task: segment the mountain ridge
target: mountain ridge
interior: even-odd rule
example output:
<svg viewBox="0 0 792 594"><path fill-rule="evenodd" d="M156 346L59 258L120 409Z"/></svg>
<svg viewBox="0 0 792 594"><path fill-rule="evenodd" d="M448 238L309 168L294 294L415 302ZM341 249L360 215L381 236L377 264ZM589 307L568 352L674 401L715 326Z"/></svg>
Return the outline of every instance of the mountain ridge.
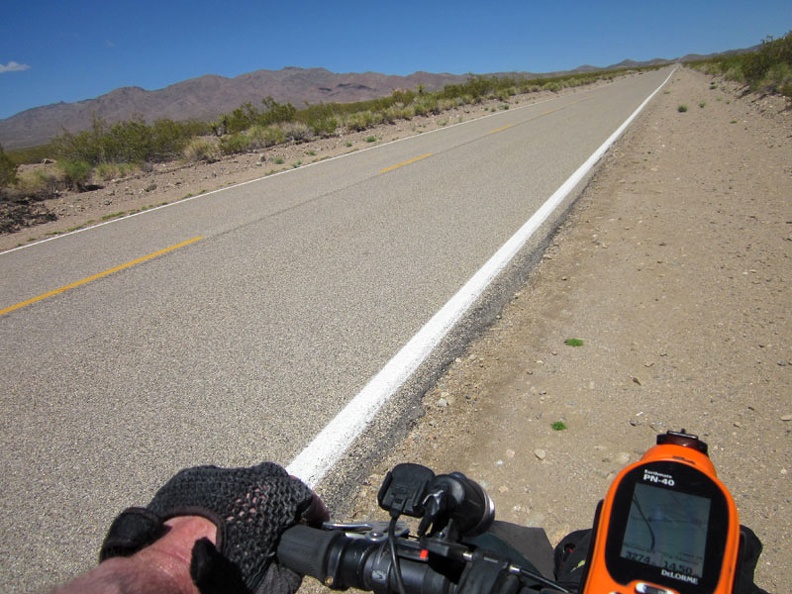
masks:
<svg viewBox="0 0 792 594"><path fill-rule="evenodd" d="M178 82L156 90L147 90L137 86L120 87L98 97L74 102L61 102L29 109L0 120L0 143L7 151L45 144L65 130L74 133L88 129L96 117L110 123L139 118L149 123L159 119L209 121L248 102L257 105L267 96L281 103L289 102L299 108L305 105L331 102L342 103L367 100L390 95L395 90L421 87L429 91L441 90L446 85L464 83L471 75L463 75L418 71L406 76L382 74L375 72L351 73L335 73L321 67L307 68L290 66L279 70L262 69L232 77L208 74ZM643 62L628 60L603 68L587 65L568 71L539 74L527 72L495 73L484 76L520 76L535 78L622 68L660 65L678 61L659 58Z"/></svg>

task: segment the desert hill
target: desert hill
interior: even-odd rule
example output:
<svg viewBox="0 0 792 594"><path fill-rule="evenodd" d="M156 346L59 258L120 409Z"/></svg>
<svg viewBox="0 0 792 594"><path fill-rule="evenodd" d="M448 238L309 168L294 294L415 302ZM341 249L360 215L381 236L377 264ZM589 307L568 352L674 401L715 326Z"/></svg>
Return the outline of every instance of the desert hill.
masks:
<svg viewBox="0 0 792 594"><path fill-rule="evenodd" d="M63 102L29 109L0 121L0 144L6 149L17 149L44 144L63 131L78 132L89 128L94 118L98 117L110 123L128 120L139 117L150 123L158 119L209 121L248 102L257 105L267 96L281 103L288 102L299 108L307 104L362 101L390 95L395 89L416 89L419 85L428 91L440 90L446 85L464 83L470 76L444 73L417 72L407 76L389 75L372 72L358 73L334 73L322 68L307 68L288 67L280 70L259 70L232 78L209 74L177 83L158 90L146 90L139 87L123 87L93 99L70 103ZM657 59L641 62L626 60L604 68L586 65L571 71L539 74L524 72L493 73L486 76L517 76L534 78L612 69L644 67L703 58L707 56L689 55L677 60Z"/></svg>
<svg viewBox="0 0 792 594"><path fill-rule="evenodd" d="M291 67L276 71L261 70L231 78L214 75L207 75L177 83L159 90L148 91L138 87L122 87L96 98L72 103L59 103L30 109L0 121L0 143L7 149L23 148L45 143L65 129L75 133L88 128L95 116L111 123L140 117L149 122L163 118L175 120L210 120L233 110L246 102L259 105L262 99L269 96L282 103L289 102L298 107L310 104L334 102L341 103L365 100L390 95L395 89L413 89L421 85L428 91L441 89L446 85L464 82L468 76L419 72L406 76L386 75L372 72L339 74L320 68L304 69Z"/></svg>

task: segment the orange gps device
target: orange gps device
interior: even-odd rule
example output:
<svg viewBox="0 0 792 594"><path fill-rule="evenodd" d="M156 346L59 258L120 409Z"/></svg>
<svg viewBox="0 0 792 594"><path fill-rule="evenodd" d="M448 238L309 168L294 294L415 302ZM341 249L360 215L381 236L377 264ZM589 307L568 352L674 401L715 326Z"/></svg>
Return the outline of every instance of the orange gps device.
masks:
<svg viewBox="0 0 792 594"><path fill-rule="evenodd" d="M717 477L715 468L708 456L706 443L683 431L658 435L656 445L649 449L639 461L623 469L615 479L597 510L592 541L581 589L582 594L732 594L737 573L740 542L740 525L736 506L729 492Z"/></svg>

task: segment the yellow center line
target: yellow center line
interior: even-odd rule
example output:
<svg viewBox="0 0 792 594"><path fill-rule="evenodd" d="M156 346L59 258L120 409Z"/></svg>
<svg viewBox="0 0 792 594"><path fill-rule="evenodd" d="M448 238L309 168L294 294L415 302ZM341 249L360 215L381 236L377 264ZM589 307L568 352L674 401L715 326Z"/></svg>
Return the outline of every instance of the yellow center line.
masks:
<svg viewBox="0 0 792 594"><path fill-rule="evenodd" d="M0 316L4 315L11 312L86 284L120 271L134 266L155 258L203 239L202 235L193 238L128 262L61 287L38 296L18 303L4 309L0 309Z"/></svg>
<svg viewBox="0 0 792 594"><path fill-rule="evenodd" d="M495 129L490 132L490 134L495 134L499 132L501 132L514 126L511 123L510 125L506 125L499 128Z"/></svg>
<svg viewBox="0 0 792 594"><path fill-rule="evenodd" d="M428 153L415 158L414 158L380 170L380 173L385 173L396 169L406 165L411 164L426 158L432 156L432 153Z"/></svg>

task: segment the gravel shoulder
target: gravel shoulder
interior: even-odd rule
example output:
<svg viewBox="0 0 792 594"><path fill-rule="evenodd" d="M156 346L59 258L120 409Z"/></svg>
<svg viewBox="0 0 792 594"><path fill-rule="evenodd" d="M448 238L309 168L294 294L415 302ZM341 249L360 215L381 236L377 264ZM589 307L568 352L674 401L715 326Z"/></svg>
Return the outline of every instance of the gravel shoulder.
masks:
<svg viewBox="0 0 792 594"><path fill-rule="evenodd" d="M768 98L740 97L738 88L712 84L712 78L684 68L680 70L608 155L537 268L494 325L456 361L424 399L425 414L406 439L370 477L351 513L358 518L375 514L377 488L386 470L401 461L417 461L443 473L458 469L484 484L495 500L499 519L545 528L554 543L571 530L590 526L596 504L619 469L641 457L659 433L683 428L707 441L720 478L732 491L743 522L755 530L766 546L757 571L757 583L772 593L789 591L792 569L785 552L792 546L790 464L792 457L792 337L790 278L792 250L792 114ZM584 341L580 348L564 345L568 337ZM556 432L550 425L562 420L568 429Z"/></svg>

